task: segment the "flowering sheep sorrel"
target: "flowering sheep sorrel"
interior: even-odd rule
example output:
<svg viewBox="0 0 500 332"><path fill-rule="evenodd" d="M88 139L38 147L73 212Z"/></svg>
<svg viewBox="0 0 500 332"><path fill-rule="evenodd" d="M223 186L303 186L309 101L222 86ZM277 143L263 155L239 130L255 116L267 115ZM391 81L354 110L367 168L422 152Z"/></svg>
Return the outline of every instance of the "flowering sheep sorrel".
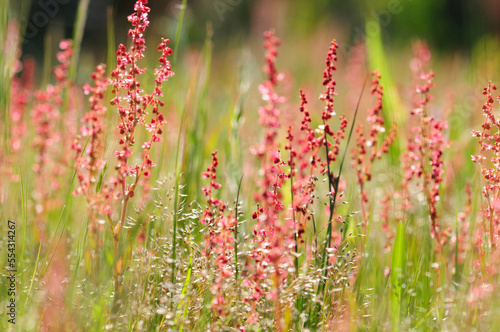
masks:
<svg viewBox="0 0 500 332"><path fill-rule="evenodd" d="M0 3L0 95L0 215L5 226L0 241L5 261L2 286L0 331L283 331L497 331L500 303L496 295L500 285L500 111L494 78L500 67L497 16L492 0L484 0L471 10L462 2L424 0L399 6L355 1L343 9L339 1L157 1L137 0L111 5L105 1L80 1L78 6L55 1L28 1L25 6L9 0Z"/></svg>
<svg viewBox="0 0 500 332"><path fill-rule="evenodd" d="M159 59L160 67L155 70L155 86L151 94L146 94L142 88L139 79L146 69L140 68L138 62L145 57L146 46L143 34L149 25L147 0L138 0L134 7L135 13L127 17L133 27L127 34L133 40L129 51L122 43L116 53L117 68L112 71L110 80L106 78L103 65L98 66L92 77L95 81L95 87L84 86L85 94L93 93L89 99L91 109L83 119L84 125L81 130L83 137L89 137L89 141L84 148L79 144L75 144L77 155L77 169L83 168L85 172L78 172L80 186L75 193L84 195L89 205L91 221L96 219L95 213L105 214L112 231L115 250L114 280L115 284L115 309L120 302L122 279L124 268L123 255L119 247L122 230L126 221L128 203L134 196L139 185L150 177L151 169L155 165L151 158L151 150L154 143L162 142L163 125L167 122L160 108L164 106L164 102L159 98L163 97L162 84L174 75L167 57L173 54L168 46L169 40L164 38L157 49L161 54ZM100 155L104 146L103 125L105 108L101 103L108 83L112 88L113 98L110 103L118 110L119 118L118 128L120 137L119 142L120 149L114 153L117 159L116 177L112 177L97 191L95 187L97 172L105 166ZM141 145L142 157L138 164L131 164L138 131L143 126L149 134ZM121 200L119 214L114 213L112 200ZM148 119L149 109L153 115Z"/></svg>

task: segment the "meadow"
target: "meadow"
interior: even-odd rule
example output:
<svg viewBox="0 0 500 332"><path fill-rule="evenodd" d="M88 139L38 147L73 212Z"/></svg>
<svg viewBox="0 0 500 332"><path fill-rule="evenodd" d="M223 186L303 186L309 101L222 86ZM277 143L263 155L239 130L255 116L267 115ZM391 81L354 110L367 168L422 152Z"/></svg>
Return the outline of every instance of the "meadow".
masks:
<svg viewBox="0 0 500 332"><path fill-rule="evenodd" d="M105 43L96 52L82 41L89 1L80 0L72 39L60 39L46 35L43 63L21 53L27 30L16 17L13 2L0 3L0 73L1 135L0 165L1 331L496 331L500 325L500 300L495 295L500 283L500 144L499 93L494 84L500 72L500 38L488 33L467 44L468 53L440 49L417 36L404 45L384 42L385 25L398 23L409 4L392 0L354 27L355 38L349 38L342 22L321 21L313 28L300 24L290 31L264 13L282 10L288 2L251 2L256 18L248 39L224 37L223 23L237 13L242 1L214 1L212 12L216 20L206 23L202 32L190 30L195 10L184 0L158 22L147 0L137 0L126 17L106 13ZM308 11L295 1L296 21L307 20Z"/></svg>

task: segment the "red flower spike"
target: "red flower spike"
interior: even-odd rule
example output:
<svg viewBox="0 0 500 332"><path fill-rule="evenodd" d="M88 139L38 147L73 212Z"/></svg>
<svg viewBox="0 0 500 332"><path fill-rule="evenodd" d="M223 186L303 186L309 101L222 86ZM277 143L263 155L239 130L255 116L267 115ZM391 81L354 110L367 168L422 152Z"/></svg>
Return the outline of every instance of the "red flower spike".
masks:
<svg viewBox="0 0 500 332"><path fill-rule="evenodd" d="M486 97L486 100L482 107L482 111L484 118L481 131L472 131L472 135L477 138L480 149L479 154L471 156L473 162L478 163L481 169L481 174L484 179L485 187L484 185L482 193L486 200L487 204L482 208L482 213L489 227L489 238L493 247L497 244L500 221L500 210L496 199L500 194L500 178L497 174L500 167L500 122L494 113L494 106L493 108L494 99L492 95L492 91L496 90L496 86L490 81L487 87L483 88L483 93ZM500 100L499 96L496 100Z"/></svg>
<svg viewBox="0 0 500 332"><path fill-rule="evenodd" d="M363 218L363 225L365 229L368 221L367 211L370 211L368 196L365 190L365 183L371 180L372 177L371 170L374 160L380 158L389 151L389 146L393 143L395 136L395 127L393 126L383 142L379 144L379 137L381 133L385 132L384 121L382 117L383 103L383 88L380 83L381 75L377 70L372 73L373 78L372 82L371 93L376 99L376 104L374 108L368 110L366 120L371 126L365 136L363 125L359 125L356 129L357 138L356 139L356 147L352 149L352 154L353 166L356 170L356 174L357 182L360 187L361 195L361 207ZM348 124L343 122L342 126Z"/></svg>

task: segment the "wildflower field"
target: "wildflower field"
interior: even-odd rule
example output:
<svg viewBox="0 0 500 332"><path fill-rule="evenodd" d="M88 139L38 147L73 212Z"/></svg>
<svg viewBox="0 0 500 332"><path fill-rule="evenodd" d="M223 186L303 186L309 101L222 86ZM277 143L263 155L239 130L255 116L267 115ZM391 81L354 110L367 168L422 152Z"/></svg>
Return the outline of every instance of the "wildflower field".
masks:
<svg viewBox="0 0 500 332"><path fill-rule="evenodd" d="M249 1L241 0L113 1L69 0L7 1L0 2L0 226L0 331L500 331L500 172L500 93L495 86L500 76L500 4L495 0L480 0L477 5L446 1Z"/></svg>

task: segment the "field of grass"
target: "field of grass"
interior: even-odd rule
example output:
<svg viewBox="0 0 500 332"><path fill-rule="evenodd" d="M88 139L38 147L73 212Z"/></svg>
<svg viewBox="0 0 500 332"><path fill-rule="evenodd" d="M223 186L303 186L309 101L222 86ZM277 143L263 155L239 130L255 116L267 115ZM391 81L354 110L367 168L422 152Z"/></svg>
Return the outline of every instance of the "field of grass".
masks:
<svg viewBox="0 0 500 332"><path fill-rule="evenodd" d="M189 1L178 2L168 24L152 21L148 1L138 0L127 19L108 12L104 64L93 63L92 50L81 47L89 2L81 0L76 17L74 38L57 41L46 36L44 64L22 56L23 27L14 14L21 8L8 1L0 3L0 102L1 106L0 139L0 331L496 331L500 325L500 301L495 294L500 284L500 142L499 93L494 85L500 73L500 39L488 33L475 40L466 52L434 50L426 41L416 38L403 46L384 43L384 21L367 18L354 28L365 32L351 42L340 22L321 22L312 28L301 24L288 31L278 19L274 28L268 25L265 11L279 11L287 2L251 2L258 18L248 39L229 38L221 43L219 22L207 23L200 39L185 26L193 19ZM238 1L214 1L214 14L236 14ZM293 1L298 23L312 13ZM129 35L117 34L113 26L128 23ZM386 9L398 20L396 6Z"/></svg>

